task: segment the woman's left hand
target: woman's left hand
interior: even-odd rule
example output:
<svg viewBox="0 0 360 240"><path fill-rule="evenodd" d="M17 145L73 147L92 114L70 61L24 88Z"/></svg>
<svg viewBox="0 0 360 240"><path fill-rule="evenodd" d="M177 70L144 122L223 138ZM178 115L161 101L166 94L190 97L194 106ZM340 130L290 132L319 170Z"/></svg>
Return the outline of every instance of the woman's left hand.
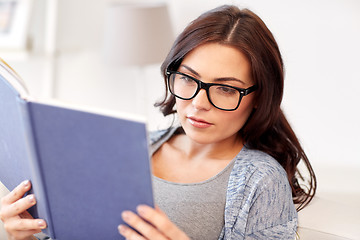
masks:
<svg viewBox="0 0 360 240"><path fill-rule="evenodd" d="M132 229L124 225L119 225L118 229L121 235L130 240L143 240L148 239L165 240L189 240L188 236L182 231L173 223L169 220L167 216L158 208L155 209L145 205L139 205L137 208L137 214L130 211L126 211L122 212L122 218ZM132 230L135 229L136 231Z"/></svg>

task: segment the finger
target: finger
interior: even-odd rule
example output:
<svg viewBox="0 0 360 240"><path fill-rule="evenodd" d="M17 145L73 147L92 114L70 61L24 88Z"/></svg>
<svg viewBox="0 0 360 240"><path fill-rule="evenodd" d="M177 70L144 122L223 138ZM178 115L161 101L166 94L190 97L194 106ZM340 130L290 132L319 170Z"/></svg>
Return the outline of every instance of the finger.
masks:
<svg viewBox="0 0 360 240"><path fill-rule="evenodd" d="M165 240L166 240L166 237L161 233L153 226L146 222L136 214L130 211L125 211L122 213L122 217L124 221L136 230L141 234L148 239Z"/></svg>
<svg viewBox="0 0 360 240"><path fill-rule="evenodd" d="M126 239L133 240L146 240L146 239L137 233L137 232L130 228L124 225L119 225L118 229L120 234L126 238Z"/></svg>
<svg viewBox="0 0 360 240"><path fill-rule="evenodd" d="M4 219L12 217L17 216L24 213L29 208L36 204L36 200L34 195L32 194L31 194L9 205L2 207L1 215L2 219Z"/></svg>
<svg viewBox="0 0 360 240"><path fill-rule="evenodd" d="M16 187L8 194L2 198L2 205L10 204L15 202L24 196L25 193L30 190L31 186L31 184L29 180L25 180L27 181L24 181Z"/></svg>
<svg viewBox="0 0 360 240"><path fill-rule="evenodd" d="M24 219L15 218L8 220L4 225L4 227L8 230L13 232L18 231L36 231L38 232L42 230L40 229L45 229L47 226L46 222L42 219Z"/></svg>
<svg viewBox="0 0 360 240"><path fill-rule="evenodd" d="M172 223L166 215L160 209L156 210L148 206L144 205L140 205L136 208L140 216L144 219L152 224L163 233L168 237L171 239L182 239L187 240L189 239L184 232L179 229L174 223Z"/></svg>
<svg viewBox="0 0 360 240"><path fill-rule="evenodd" d="M42 229L46 228L46 223L44 220L40 219L26 219L12 218L4 223L4 227L6 231L7 232L15 239L26 239L34 234L41 232L41 228Z"/></svg>

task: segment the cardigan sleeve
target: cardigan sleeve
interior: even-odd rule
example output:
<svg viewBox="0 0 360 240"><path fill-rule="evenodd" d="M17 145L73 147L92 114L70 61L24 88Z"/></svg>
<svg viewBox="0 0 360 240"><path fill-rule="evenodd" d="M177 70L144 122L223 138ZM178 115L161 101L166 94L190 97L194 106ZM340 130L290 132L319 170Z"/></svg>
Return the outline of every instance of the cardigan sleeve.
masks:
<svg viewBox="0 0 360 240"><path fill-rule="evenodd" d="M296 219L292 219L294 220L289 220L288 222L274 226L260 230L251 234L246 236L245 239L248 240L271 239L292 240L296 239L296 229L297 223Z"/></svg>
<svg viewBox="0 0 360 240"><path fill-rule="evenodd" d="M230 177L227 199L227 206L225 212L225 227L223 236L219 239L233 240L238 239L245 239L249 240L256 239L295 239L297 226L297 213L293 201L291 188L288 181L286 172L276 160L265 154L257 151L250 150L246 150L243 154L234 168L233 173Z"/></svg>
<svg viewBox="0 0 360 240"><path fill-rule="evenodd" d="M249 240L252 239L273 239L292 240L296 238L297 220L297 213L292 199L291 190L287 180L281 177L270 176L262 179L259 183L260 184L259 188L255 194L249 210L248 219L245 234L245 239Z"/></svg>
<svg viewBox="0 0 360 240"><path fill-rule="evenodd" d="M262 176L257 183L253 191L252 197L249 203L249 208L247 224L245 232L245 239L279 239L286 240L295 239L297 224L297 213L293 202L291 189L285 172L282 168L277 170L275 167L274 171L269 171L262 174Z"/></svg>

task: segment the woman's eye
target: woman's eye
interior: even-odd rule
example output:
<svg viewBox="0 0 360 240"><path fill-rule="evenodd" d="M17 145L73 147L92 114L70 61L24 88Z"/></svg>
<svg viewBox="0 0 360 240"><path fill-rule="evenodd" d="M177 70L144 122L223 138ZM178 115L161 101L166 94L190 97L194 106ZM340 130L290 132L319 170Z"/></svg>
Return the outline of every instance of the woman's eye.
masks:
<svg viewBox="0 0 360 240"><path fill-rule="evenodd" d="M217 92L220 94L228 95L232 95L236 94L237 91L234 89L230 87L222 86L218 86L217 88Z"/></svg>
<svg viewBox="0 0 360 240"><path fill-rule="evenodd" d="M180 78L182 82L187 83L192 83L190 84L194 83L194 80L186 76L181 76Z"/></svg>

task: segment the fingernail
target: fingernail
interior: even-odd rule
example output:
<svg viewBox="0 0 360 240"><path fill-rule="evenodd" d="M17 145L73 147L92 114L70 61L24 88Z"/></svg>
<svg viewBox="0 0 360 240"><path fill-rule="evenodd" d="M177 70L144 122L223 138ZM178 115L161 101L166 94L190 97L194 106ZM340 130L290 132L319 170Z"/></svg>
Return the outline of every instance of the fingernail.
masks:
<svg viewBox="0 0 360 240"><path fill-rule="evenodd" d="M138 205L137 208L137 212L141 215L142 215L146 214L147 210L147 206L143 205Z"/></svg>
<svg viewBox="0 0 360 240"><path fill-rule="evenodd" d="M28 197L28 201L31 203L35 203L35 199L34 195L29 195Z"/></svg>
<svg viewBox="0 0 360 240"><path fill-rule="evenodd" d="M121 234L125 234L126 230L126 227L124 225L120 225L119 224L118 229Z"/></svg>
<svg viewBox="0 0 360 240"><path fill-rule="evenodd" d="M130 217L130 212L128 211L123 211L122 213L122 217L125 221L129 220L131 216Z"/></svg>
<svg viewBox="0 0 360 240"><path fill-rule="evenodd" d="M23 185L25 188L29 187L30 183L30 181L29 180L25 180L24 182L23 180Z"/></svg>
<svg viewBox="0 0 360 240"><path fill-rule="evenodd" d="M46 228L46 225L44 221L43 220L39 220L38 222L38 226L42 229Z"/></svg>

